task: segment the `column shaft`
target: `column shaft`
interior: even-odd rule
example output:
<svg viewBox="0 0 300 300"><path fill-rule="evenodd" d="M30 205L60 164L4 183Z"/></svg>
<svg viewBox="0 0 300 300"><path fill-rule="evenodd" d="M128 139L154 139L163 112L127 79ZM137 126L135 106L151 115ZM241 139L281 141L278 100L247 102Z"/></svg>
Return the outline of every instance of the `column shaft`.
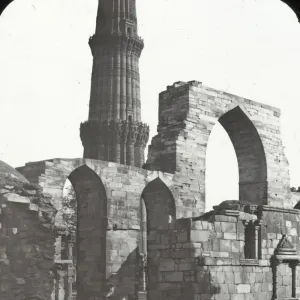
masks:
<svg viewBox="0 0 300 300"><path fill-rule="evenodd" d="M130 140L127 144L127 165L134 166L134 143L131 141Z"/></svg>
<svg viewBox="0 0 300 300"><path fill-rule="evenodd" d="M121 120L126 120L126 52L123 48L121 51L121 90L120 88L121 99L120 108Z"/></svg>
<svg viewBox="0 0 300 300"><path fill-rule="evenodd" d="M296 296L296 269L297 265L295 262L294 265L293 263L291 267L292 273L292 297L295 298Z"/></svg>
<svg viewBox="0 0 300 300"><path fill-rule="evenodd" d="M133 119L132 106L132 95L131 84L132 86L131 73L132 68L131 59L131 52L129 51L127 51L126 56L126 64L127 62L126 75L127 85L126 92L127 108L126 117L128 118L129 115L131 115Z"/></svg>
<svg viewBox="0 0 300 300"><path fill-rule="evenodd" d="M109 55L108 62L108 67L109 71L108 76L108 87L107 85L108 93L108 97L107 101L108 105L108 109L109 113L108 112L109 119L112 119L114 117L113 108L113 94L114 78L113 74L114 68L114 57L113 52L114 51L110 50L111 54Z"/></svg>
<svg viewBox="0 0 300 300"><path fill-rule="evenodd" d="M126 166L127 162L127 157L126 152L127 154L126 147L126 142L122 142L121 145L121 160L120 158L121 164L125 164Z"/></svg>
<svg viewBox="0 0 300 300"><path fill-rule="evenodd" d="M115 148L115 159L116 163L120 163L121 161L121 155L120 146L120 142L118 141L116 141Z"/></svg>
<svg viewBox="0 0 300 300"><path fill-rule="evenodd" d="M103 63L102 65L103 71L105 75L103 76L103 80L101 95L101 102L100 109L101 119L108 119L109 117L109 104L108 100L109 96L108 89L109 82L108 77L107 75L109 71L107 59L106 48L105 51L103 55Z"/></svg>
<svg viewBox="0 0 300 300"><path fill-rule="evenodd" d="M260 227L259 226L255 226L255 257L253 258L257 259L259 258L258 251L258 232Z"/></svg>
<svg viewBox="0 0 300 300"><path fill-rule="evenodd" d="M140 82L139 65L139 59L140 58L136 57L136 74L137 78L136 89L136 101L137 117L137 121L140 121L141 119L141 109L140 92Z"/></svg>
<svg viewBox="0 0 300 300"><path fill-rule="evenodd" d="M121 54L120 49L116 49L116 55L115 70L116 74L115 81L115 100L114 98L116 108L115 111L116 119L120 119L121 117L120 110L121 94L120 90L121 82Z"/></svg>
<svg viewBox="0 0 300 300"><path fill-rule="evenodd" d="M132 102L133 120L135 121L137 120L136 113L136 94L135 90L136 80L136 73L135 75L136 68L134 58L134 53L131 53L131 58L130 56L131 64L131 88Z"/></svg>

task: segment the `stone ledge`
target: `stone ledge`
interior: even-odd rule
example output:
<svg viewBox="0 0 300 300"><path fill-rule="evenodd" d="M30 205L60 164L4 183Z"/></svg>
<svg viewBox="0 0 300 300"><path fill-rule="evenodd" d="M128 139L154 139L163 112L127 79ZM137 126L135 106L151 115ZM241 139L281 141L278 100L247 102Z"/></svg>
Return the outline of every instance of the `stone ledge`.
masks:
<svg viewBox="0 0 300 300"><path fill-rule="evenodd" d="M73 261L71 260L55 260L55 262L54 260L55 264L73 264Z"/></svg>
<svg viewBox="0 0 300 300"><path fill-rule="evenodd" d="M277 207L265 205L261 205L263 206L259 206L258 208L261 212L266 211L280 212L284 213L299 214L300 214L300 210L296 209L288 208Z"/></svg>
<svg viewBox="0 0 300 300"><path fill-rule="evenodd" d="M259 260L257 259L240 259L240 264L242 265L257 266L261 265L259 263Z"/></svg>

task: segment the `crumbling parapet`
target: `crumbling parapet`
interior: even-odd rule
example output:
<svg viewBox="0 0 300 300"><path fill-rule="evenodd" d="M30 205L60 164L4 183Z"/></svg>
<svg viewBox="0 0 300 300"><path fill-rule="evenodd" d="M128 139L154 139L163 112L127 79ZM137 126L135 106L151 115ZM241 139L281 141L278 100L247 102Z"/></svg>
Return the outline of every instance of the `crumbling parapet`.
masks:
<svg viewBox="0 0 300 300"><path fill-rule="evenodd" d="M54 218L56 211L52 204L50 196L42 193L41 187L35 184L31 184L15 171L10 173L0 174L1 179L0 192L0 208L1 206L0 221L1 225L0 232L0 263L1 267L0 284L0 298L4 300L13 299L33 299L50 300L53 288L53 281L55 269L54 256L54 243L55 237L54 222Z"/></svg>

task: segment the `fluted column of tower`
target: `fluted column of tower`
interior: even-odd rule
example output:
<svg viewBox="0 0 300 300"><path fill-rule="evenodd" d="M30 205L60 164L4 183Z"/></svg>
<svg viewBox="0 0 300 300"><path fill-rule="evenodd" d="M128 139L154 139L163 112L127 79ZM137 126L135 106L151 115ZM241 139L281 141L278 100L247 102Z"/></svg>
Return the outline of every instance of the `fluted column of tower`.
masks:
<svg viewBox="0 0 300 300"><path fill-rule="evenodd" d="M110 161L140 167L144 164L144 151L149 138L149 127L141 121L140 81L139 68L139 59L144 46L143 40L138 35L138 30L136 14L136 0L99 0L96 29L95 34L91 37L89 42L93 57L93 64L88 121L81 124L80 131L81 138L84 148L84 158L96 159Z"/></svg>

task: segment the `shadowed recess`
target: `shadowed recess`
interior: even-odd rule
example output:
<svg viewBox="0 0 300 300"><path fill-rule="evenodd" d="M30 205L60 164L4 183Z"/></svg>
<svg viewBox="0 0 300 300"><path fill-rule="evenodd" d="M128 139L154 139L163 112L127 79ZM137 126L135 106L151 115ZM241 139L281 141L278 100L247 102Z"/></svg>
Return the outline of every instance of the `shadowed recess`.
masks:
<svg viewBox="0 0 300 300"><path fill-rule="evenodd" d="M104 186L98 175L88 167L84 165L73 171L68 177L74 188L77 200L77 252L77 278L76 282L77 294L77 299L84 299L91 300L105 290L104 284L106 280L106 242L107 220L107 199Z"/></svg>
<svg viewBox="0 0 300 300"><path fill-rule="evenodd" d="M144 199L146 208L147 218L147 230L156 229L161 230L169 228L169 223L173 223L176 217L175 201L171 192L169 189L160 178L156 178L156 179L150 182L145 188L142 194L142 198Z"/></svg>
<svg viewBox="0 0 300 300"><path fill-rule="evenodd" d="M240 107L236 107L219 118L219 121L229 135L237 156L239 172L239 199L254 204L265 204L267 200L267 167L265 153L260 137L255 127L252 122Z"/></svg>

